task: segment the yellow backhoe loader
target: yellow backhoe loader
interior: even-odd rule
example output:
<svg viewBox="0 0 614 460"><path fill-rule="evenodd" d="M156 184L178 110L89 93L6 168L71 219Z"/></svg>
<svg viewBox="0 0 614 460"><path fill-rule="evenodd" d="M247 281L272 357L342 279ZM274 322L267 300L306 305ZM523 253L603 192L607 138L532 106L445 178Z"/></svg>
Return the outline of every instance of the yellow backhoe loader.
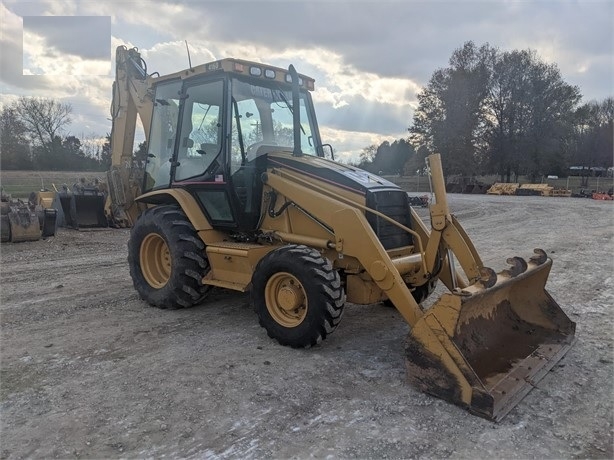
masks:
<svg viewBox="0 0 614 460"><path fill-rule="evenodd" d="M160 308L189 307L206 301L207 291L213 286L250 292L257 318L270 337L289 347L308 347L318 344L339 326L345 302L368 304L389 300L411 327L405 346L409 381L421 390L460 405L490 420L499 420L559 361L572 344L576 327L544 288L552 262L541 249L528 260L516 256L507 260L510 267L498 274L484 265L473 243L448 208L440 155L428 156L435 201L429 205L430 226L425 225L410 205L408 195L393 183L354 167L334 162L332 146L322 143L310 93L314 88L314 79L297 73L293 66L284 69L238 59L223 59L164 76L149 75L137 49L117 48L117 76L114 86L112 148L114 168L110 173L110 199L107 206L108 218L118 225L132 226L128 248L130 272L136 290L147 303ZM141 116L148 147L144 176L140 184L130 172L136 115ZM450 290L426 311L420 306L440 280Z"/></svg>

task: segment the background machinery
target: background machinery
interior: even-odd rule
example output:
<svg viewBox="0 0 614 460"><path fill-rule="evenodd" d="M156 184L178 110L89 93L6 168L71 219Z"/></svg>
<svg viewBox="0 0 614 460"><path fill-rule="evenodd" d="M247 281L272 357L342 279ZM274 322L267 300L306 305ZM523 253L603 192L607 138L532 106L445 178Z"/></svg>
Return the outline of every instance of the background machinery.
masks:
<svg viewBox="0 0 614 460"><path fill-rule="evenodd" d="M575 327L544 288L552 262L541 249L528 260L516 256L507 260L511 267L498 273L485 266L471 240L449 210L439 154L428 157L435 200L429 205L430 221L428 228L410 206L408 195L394 184L367 172L332 161L332 148L321 141L311 96L315 80L297 72L237 59L223 59L163 76L149 75L137 49L117 48L117 77L114 85L112 147L113 169L109 174L108 219L117 225L132 226L128 250L129 269L137 292L151 305L162 308L190 307L204 301L211 286L251 292L253 306L266 333L283 345L308 348L322 341L339 326L345 302L368 304L389 300L411 327L405 346L409 381L419 389L463 406L477 414L496 421L503 417L572 346ZM133 173L132 152L136 116L140 115L149 149L142 179ZM440 280L449 290L428 310L420 306Z"/></svg>
<svg viewBox="0 0 614 460"><path fill-rule="evenodd" d="M55 235L56 227L56 219L57 211L51 208L47 209L35 200L37 196L34 192L27 202L20 199L15 199L2 191L0 198L0 242L14 242L35 241L41 238Z"/></svg>
<svg viewBox="0 0 614 460"><path fill-rule="evenodd" d="M70 188L65 185L57 192L52 205L58 209L59 219L58 225L75 229L102 227L107 227L108 223L106 218L105 211L106 194L104 190L104 184L97 180L89 183L82 178Z"/></svg>

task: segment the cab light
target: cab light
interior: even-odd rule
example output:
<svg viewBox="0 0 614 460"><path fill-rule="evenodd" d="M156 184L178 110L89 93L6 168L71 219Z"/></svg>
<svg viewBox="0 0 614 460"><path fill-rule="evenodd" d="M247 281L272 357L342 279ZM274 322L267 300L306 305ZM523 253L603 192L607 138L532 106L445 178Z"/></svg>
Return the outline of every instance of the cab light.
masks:
<svg viewBox="0 0 614 460"><path fill-rule="evenodd" d="M255 76L261 76L262 74L262 70L261 68L252 66L251 68L250 66L250 75Z"/></svg>
<svg viewBox="0 0 614 460"><path fill-rule="evenodd" d="M285 79L286 82L291 83L292 83L292 78L290 74L286 74ZM298 82L299 86L302 86L303 84L303 79L299 76L298 78Z"/></svg>
<svg viewBox="0 0 614 460"><path fill-rule="evenodd" d="M275 79L276 75L275 71L271 69L265 69L264 76L267 78L271 79Z"/></svg>
<svg viewBox="0 0 614 460"><path fill-rule="evenodd" d="M244 67L243 64L239 63L234 63L234 70L238 72L242 72L244 71Z"/></svg>

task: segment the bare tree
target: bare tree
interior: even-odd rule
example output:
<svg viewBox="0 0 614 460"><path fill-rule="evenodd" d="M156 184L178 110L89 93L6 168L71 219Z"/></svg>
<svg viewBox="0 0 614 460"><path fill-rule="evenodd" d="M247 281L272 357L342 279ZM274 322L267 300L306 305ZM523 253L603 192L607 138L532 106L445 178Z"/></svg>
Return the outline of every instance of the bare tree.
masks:
<svg viewBox="0 0 614 460"><path fill-rule="evenodd" d="M17 100L16 109L18 114L27 131L31 136L35 144L38 144L47 153L52 154L52 147L55 139L71 121L72 105L65 103L61 103L55 100L46 98L21 97Z"/></svg>
<svg viewBox="0 0 614 460"><path fill-rule="evenodd" d="M360 154L360 164L364 166L364 165L372 162L377 152L377 145L373 144L364 148Z"/></svg>

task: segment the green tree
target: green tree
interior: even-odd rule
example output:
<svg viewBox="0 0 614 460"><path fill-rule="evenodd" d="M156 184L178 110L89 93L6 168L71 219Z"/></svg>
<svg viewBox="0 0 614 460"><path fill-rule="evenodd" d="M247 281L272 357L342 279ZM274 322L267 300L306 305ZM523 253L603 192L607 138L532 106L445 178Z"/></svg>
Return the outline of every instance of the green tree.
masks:
<svg viewBox="0 0 614 460"><path fill-rule="evenodd" d="M570 153L569 166L584 166L588 168L597 166L606 168L612 166L613 161L614 143L614 98L609 97L600 102L592 101L579 106L575 112L575 118L572 144Z"/></svg>
<svg viewBox="0 0 614 460"><path fill-rule="evenodd" d="M471 41L453 52L448 68L435 70L427 86L418 96L419 106L415 113L410 131L410 140L416 146L441 153L444 158L444 167L447 174L471 175L494 171L507 181L520 174L528 174L536 178L544 174L564 171L573 143L573 130L576 119L576 108L581 96L578 88L564 82L556 65L543 63L533 50L500 52L486 44L478 48Z"/></svg>
<svg viewBox="0 0 614 460"><path fill-rule="evenodd" d="M32 163L29 140L28 142L26 128L19 118L16 108L12 105L2 107L0 114L0 169L4 170L17 169L32 169Z"/></svg>
<svg viewBox="0 0 614 460"><path fill-rule="evenodd" d="M496 51L487 44L478 48L473 42L469 41L453 52L449 62L449 67L435 71L428 84L418 96L419 105L410 128L410 140L418 147L424 146L433 152L440 152L444 158L445 172L469 175L475 172L487 146L484 142L484 133L488 127L486 106L491 74Z"/></svg>
<svg viewBox="0 0 614 460"><path fill-rule="evenodd" d="M565 155L573 129L576 108L581 96L578 88L564 82L556 65L543 63L532 49L499 53L494 67L488 107L491 121L488 134L490 149L490 170L500 175L502 179L509 181L512 175L516 177L520 174L530 174L534 179L544 174L560 172L566 163Z"/></svg>
<svg viewBox="0 0 614 460"><path fill-rule="evenodd" d="M407 140L402 138L393 142L392 147L393 153L393 157L391 161L391 169L393 173L398 174L402 176L405 175L405 165L409 159L415 155L415 151L413 147Z"/></svg>
<svg viewBox="0 0 614 460"><path fill-rule="evenodd" d="M133 158L133 167L136 167L138 169L144 169L147 157L147 141L142 141L144 142L139 143L137 150L134 151Z"/></svg>
<svg viewBox="0 0 614 460"><path fill-rule="evenodd" d="M105 171L111 168L112 159L111 148L111 137L110 133L106 133L106 139L101 149L99 160L100 166L101 164L101 169Z"/></svg>

